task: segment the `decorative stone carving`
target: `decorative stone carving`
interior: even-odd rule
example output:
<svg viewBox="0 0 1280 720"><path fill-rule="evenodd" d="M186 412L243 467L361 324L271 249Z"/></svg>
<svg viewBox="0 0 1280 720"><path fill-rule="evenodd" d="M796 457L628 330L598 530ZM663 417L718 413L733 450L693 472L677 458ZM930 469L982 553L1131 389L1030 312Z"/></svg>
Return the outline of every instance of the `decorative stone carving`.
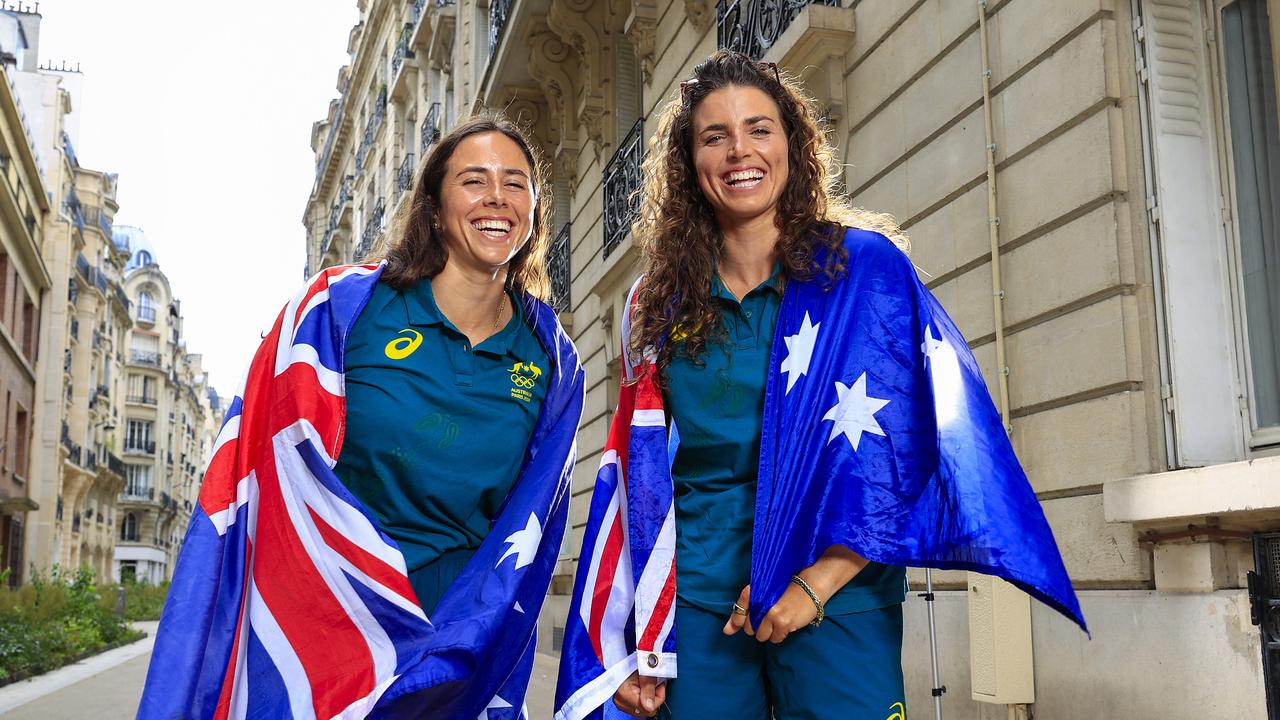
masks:
<svg viewBox="0 0 1280 720"><path fill-rule="evenodd" d="M655 56L656 35L658 12L655 0L633 0L631 12L625 23L625 32L633 47L640 66L644 84L651 83Z"/></svg>
<svg viewBox="0 0 1280 720"><path fill-rule="evenodd" d="M716 0L685 0L684 2L687 18L699 32L706 32L712 25L716 16Z"/></svg>

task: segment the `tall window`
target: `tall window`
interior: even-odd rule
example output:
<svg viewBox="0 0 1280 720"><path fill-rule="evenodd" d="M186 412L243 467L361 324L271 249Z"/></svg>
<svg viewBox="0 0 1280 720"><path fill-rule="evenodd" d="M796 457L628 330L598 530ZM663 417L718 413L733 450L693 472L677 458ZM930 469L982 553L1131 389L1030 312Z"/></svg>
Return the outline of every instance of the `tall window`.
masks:
<svg viewBox="0 0 1280 720"><path fill-rule="evenodd" d="M28 414L26 410L19 407L16 413L15 423L14 452L15 474L26 477L28 464L29 428Z"/></svg>
<svg viewBox="0 0 1280 720"><path fill-rule="evenodd" d="M120 537L121 541L135 542L139 541L138 519L134 513L127 513L124 518L121 524ZM124 579L124 572L125 568L122 564L122 582Z"/></svg>
<svg viewBox="0 0 1280 720"><path fill-rule="evenodd" d="M1226 127L1230 143L1230 179L1233 185L1239 292L1243 353L1247 362L1247 383L1251 395L1250 420L1255 440L1280 440L1280 132L1277 125L1276 79L1266 0L1238 0L1222 6L1220 50L1225 100Z"/></svg>
<svg viewBox="0 0 1280 720"><path fill-rule="evenodd" d="M127 425L125 451L154 452L153 427L153 421L129 419Z"/></svg>
<svg viewBox="0 0 1280 720"><path fill-rule="evenodd" d="M125 494L134 497L149 497L152 487L152 465L126 465L126 485Z"/></svg>
<svg viewBox="0 0 1280 720"><path fill-rule="evenodd" d="M139 294L138 301L138 319L143 321L154 322L156 318L156 313L154 300L151 294L147 291L143 291Z"/></svg>

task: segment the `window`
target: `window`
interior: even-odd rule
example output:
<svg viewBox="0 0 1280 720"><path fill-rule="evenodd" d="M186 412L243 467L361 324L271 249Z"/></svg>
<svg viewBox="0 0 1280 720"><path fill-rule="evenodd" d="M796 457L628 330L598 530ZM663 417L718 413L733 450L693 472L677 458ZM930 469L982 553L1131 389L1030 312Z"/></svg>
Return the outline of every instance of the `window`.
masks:
<svg viewBox="0 0 1280 720"><path fill-rule="evenodd" d="M14 452L15 474L23 477L27 476L28 468L29 426L27 411L19 406L16 412L14 446Z"/></svg>
<svg viewBox="0 0 1280 720"><path fill-rule="evenodd" d="M155 445L153 438L153 429L154 423L150 421L129 419L127 425L125 448L126 452L133 451L137 452L154 453Z"/></svg>
<svg viewBox="0 0 1280 720"><path fill-rule="evenodd" d="M152 491L151 475L152 467L148 465L132 465L126 465L126 483L125 496L141 498L149 498Z"/></svg>
<svg viewBox="0 0 1280 720"><path fill-rule="evenodd" d="M1276 77L1266 0L1239 0L1222 5L1220 17L1220 79L1223 89L1224 128L1230 149L1225 158L1231 169L1225 175L1231 186L1234 214L1234 234L1240 355L1243 359L1250 403L1248 422L1253 445L1280 443L1280 132L1277 128Z"/></svg>
<svg viewBox="0 0 1280 720"><path fill-rule="evenodd" d="M144 266L153 264L153 259L151 254L145 250L140 250L137 255L138 266Z"/></svg>
<svg viewBox="0 0 1280 720"><path fill-rule="evenodd" d="M120 535L121 541L131 542L135 542L139 541L138 520L136 514L131 512L126 514L121 524ZM122 563L121 570L122 582L124 581L126 568L133 569L136 573L136 564L131 562Z"/></svg>
<svg viewBox="0 0 1280 720"><path fill-rule="evenodd" d="M34 363L37 357L38 339L38 317L36 313L34 304L28 299L24 298L22 314L22 349L25 356Z"/></svg>
<svg viewBox="0 0 1280 720"><path fill-rule="evenodd" d="M120 582L123 584L133 584L137 582L137 561L121 561L120 566ZM124 539L124 533L122 528L121 538Z"/></svg>
<svg viewBox="0 0 1280 720"><path fill-rule="evenodd" d="M149 322L154 322L156 318L156 311L153 297L150 293L146 291L139 292L138 303L138 320Z"/></svg>

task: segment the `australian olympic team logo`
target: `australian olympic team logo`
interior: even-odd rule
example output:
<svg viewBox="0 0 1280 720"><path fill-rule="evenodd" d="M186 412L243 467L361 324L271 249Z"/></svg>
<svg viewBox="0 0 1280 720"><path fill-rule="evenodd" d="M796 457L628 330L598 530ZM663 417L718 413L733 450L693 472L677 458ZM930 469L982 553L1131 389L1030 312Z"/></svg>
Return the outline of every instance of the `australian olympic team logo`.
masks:
<svg viewBox="0 0 1280 720"><path fill-rule="evenodd" d="M515 363L509 370L512 387L510 391L511 397L528 403L532 398L532 390L541 376L543 371L531 361Z"/></svg>
<svg viewBox="0 0 1280 720"><path fill-rule="evenodd" d="M385 356L393 360L402 360L413 354L422 343L423 337L421 333L415 330L406 328L400 331L397 338L389 342L384 349Z"/></svg>

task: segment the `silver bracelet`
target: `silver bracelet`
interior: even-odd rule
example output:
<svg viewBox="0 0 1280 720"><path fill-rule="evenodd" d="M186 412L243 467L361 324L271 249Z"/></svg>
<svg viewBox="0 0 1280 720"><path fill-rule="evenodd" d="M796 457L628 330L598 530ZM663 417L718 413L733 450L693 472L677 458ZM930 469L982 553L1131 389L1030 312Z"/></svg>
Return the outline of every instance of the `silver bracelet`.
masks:
<svg viewBox="0 0 1280 720"><path fill-rule="evenodd" d="M824 607L822 602L818 597L814 590L801 578L797 575L793 575L792 582L800 587L809 597L815 605L817 612L816 618L808 624L815 627L819 627L824 617Z"/></svg>

